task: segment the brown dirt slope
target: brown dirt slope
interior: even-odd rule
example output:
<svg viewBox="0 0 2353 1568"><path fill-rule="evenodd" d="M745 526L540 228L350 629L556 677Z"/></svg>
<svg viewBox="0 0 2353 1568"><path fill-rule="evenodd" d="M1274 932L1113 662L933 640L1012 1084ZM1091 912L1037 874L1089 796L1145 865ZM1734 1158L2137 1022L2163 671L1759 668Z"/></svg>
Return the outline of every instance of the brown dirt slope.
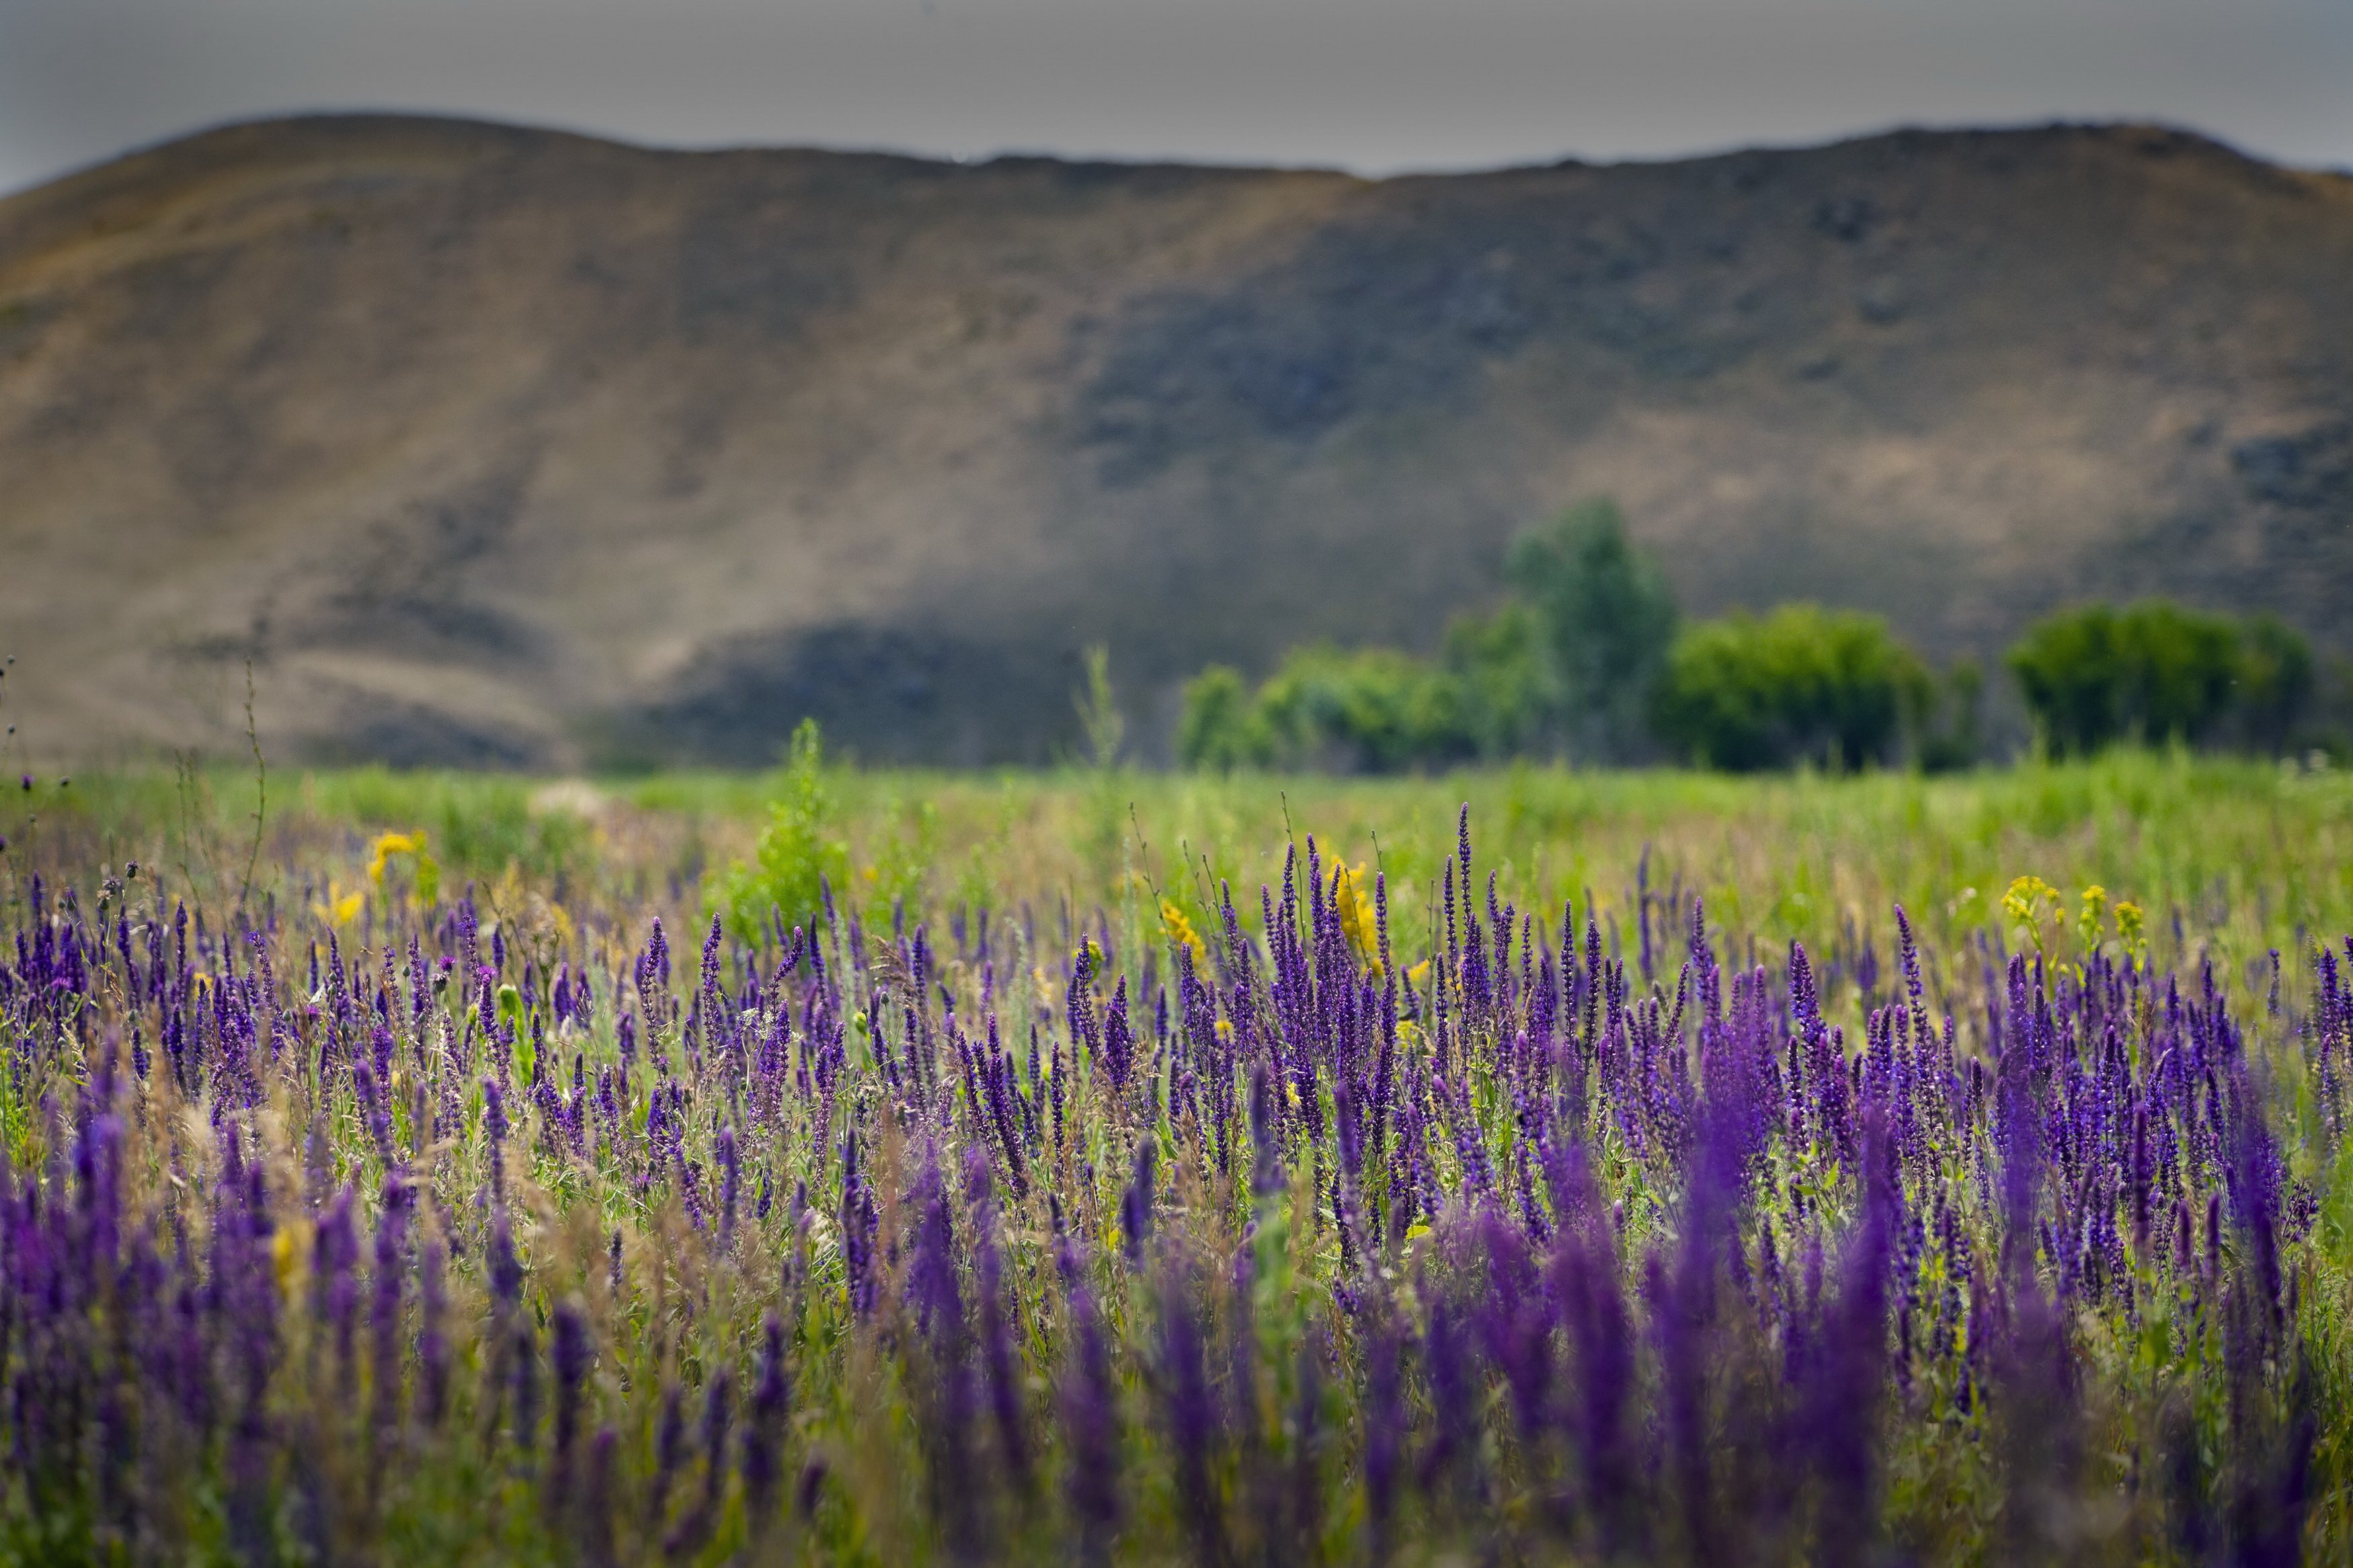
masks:
<svg viewBox="0 0 2353 1568"><path fill-rule="evenodd" d="M1511 533L1587 493L1618 495L1697 612L1800 595L1881 609L1934 653L1995 649L2029 616L2068 597L2161 591L2219 606L2274 605L2338 648L2353 638L2353 178L2278 170L2188 134L2136 126L1886 135L1814 150L1368 182L1331 174L1000 161L976 165L809 152L653 153L567 135L437 120L341 116L247 124L192 137L0 202L0 640L16 656L8 710L37 749L77 755L233 737L250 658L265 738L303 755L563 766L638 758L765 760L804 710L870 759L1028 760L1068 741L1077 648L1107 641L1137 733L1164 744L1176 680L1211 658L1259 668L1310 637L1432 643L1448 615L1490 596Z"/></svg>

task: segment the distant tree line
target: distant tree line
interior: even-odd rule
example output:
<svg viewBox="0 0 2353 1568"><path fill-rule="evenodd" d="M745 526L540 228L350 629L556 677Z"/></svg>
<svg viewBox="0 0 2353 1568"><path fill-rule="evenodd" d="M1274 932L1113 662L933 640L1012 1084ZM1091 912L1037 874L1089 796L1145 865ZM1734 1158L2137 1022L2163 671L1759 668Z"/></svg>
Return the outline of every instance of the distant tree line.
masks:
<svg viewBox="0 0 2353 1568"><path fill-rule="evenodd" d="M1943 772L1982 759L1984 670L1966 658L1937 674L1877 616L1801 604L1685 623L1656 559L1630 542L1619 508L1599 499L1521 537L1505 561L1510 594L1493 611L1455 618L1430 658L1388 647L1302 647L1255 688L1234 668L1212 665L1187 685L1177 739L1179 758L1191 768L1307 767L1374 773L1531 755L1619 765L1669 759L1730 771L1905 764ZM2150 599L2118 608L2096 604L2059 611L2034 624L2004 658L2041 741L2056 753L2084 753L2120 742L2176 742L2279 753L2309 739L2301 728L2315 694L2315 664L2308 644L2276 616L2232 618Z"/></svg>
<svg viewBox="0 0 2353 1568"><path fill-rule="evenodd" d="M2006 656L2029 709L2053 750L2084 753L2120 741L2174 741L2279 754L2296 742L2315 693L2315 660L2306 640L2277 616L2265 612L2244 619L2190 610L2163 600L2146 600L2119 609L2095 604L2055 614L2035 624Z"/></svg>

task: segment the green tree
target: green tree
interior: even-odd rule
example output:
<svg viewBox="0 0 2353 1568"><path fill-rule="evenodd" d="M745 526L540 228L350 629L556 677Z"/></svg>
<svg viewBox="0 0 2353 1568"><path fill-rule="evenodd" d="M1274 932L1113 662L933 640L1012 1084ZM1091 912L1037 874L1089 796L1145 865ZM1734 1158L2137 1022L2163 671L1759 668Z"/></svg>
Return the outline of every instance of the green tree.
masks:
<svg viewBox="0 0 2353 1568"><path fill-rule="evenodd" d="M2313 699L2316 683L2314 658L2307 641L2276 615L2265 612L2247 621L2240 651L2237 698L2248 745L2274 758L2287 752Z"/></svg>
<svg viewBox="0 0 2353 1568"><path fill-rule="evenodd" d="M1672 592L1656 560L1630 543L1617 503L1605 498L1586 501L1517 541L1507 560L1506 575L1539 616L1551 656L1561 719L1576 755L1599 760L1624 761L1638 758L1646 751L1647 724L1674 638L1678 616Z"/></svg>
<svg viewBox="0 0 2353 1568"><path fill-rule="evenodd" d="M2115 613L2107 605L2094 605L2050 616L2034 624L2008 651L2005 660L2019 683L2023 699L2046 743L2059 752L2086 752L2110 742L2122 731L2120 658Z"/></svg>
<svg viewBox="0 0 2353 1568"><path fill-rule="evenodd" d="M1441 662L1443 673L1454 683L1462 742L1482 759L1496 760L1538 749L1558 704L1557 685L1550 665L1544 624L1532 605L1512 599L1489 615L1460 616L1449 626Z"/></svg>
<svg viewBox="0 0 2353 1568"><path fill-rule="evenodd" d="M2148 739L2204 740L2221 724L2231 706L2240 669L2241 636L2239 627L2227 616L2193 612L2165 601L2145 601L2126 607L2117 618L2126 678L2123 709L2129 731Z"/></svg>
<svg viewBox="0 0 2353 1568"><path fill-rule="evenodd" d="M2242 631L2232 620L2152 598L2118 609L2098 603L2059 612L2036 622L2005 656L2029 709L2052 747L2083 754L2122 740L2201 742L2213 733L2226 716L2242 673Z"/></svg>
<svg viewBox="0 0 2353 1568"><path fill-rule="evenodd" d="M1887 760L1901 731L1904 714L1922 706L1930 680L1918 658L1893 637L1882 617L1793 604L1759 618L1742 613L1688 627L1673 644L1656 710L1661 736L1694 763L1734 771L1753 771L1808 761L1832 768Z"/></svg>

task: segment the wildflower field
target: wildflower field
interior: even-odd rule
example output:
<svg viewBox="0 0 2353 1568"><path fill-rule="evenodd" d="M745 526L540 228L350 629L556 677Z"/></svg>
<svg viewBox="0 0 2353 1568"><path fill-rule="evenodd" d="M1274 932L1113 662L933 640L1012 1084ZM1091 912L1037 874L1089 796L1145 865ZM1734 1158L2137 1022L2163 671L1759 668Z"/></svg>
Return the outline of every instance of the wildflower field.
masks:
<svg viewBox="0 0 2353 1568"><path fill-rule="evenodd" d="M572 783L376 773L10 777L0 819L0 1561L14 1563L2280 1563L2353 1560L2353 1174L2339 1156L2353 1013L2353 781L2328 772L2147 753L1934 779L1493 772L1421 779L867 773L826 766L812 740L776 775Z"/></svg>

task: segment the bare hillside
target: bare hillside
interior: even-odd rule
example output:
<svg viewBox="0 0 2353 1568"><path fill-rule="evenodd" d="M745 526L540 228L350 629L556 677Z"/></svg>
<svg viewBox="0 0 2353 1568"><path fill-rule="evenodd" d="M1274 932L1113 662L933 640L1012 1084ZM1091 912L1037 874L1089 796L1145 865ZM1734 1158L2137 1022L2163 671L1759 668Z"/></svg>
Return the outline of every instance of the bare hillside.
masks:
<svg viewBox="0 0 2353 1568"><path fill-rule="evenodd" d="M1034 760L1068 740L1079 647L1107 641L1136 732L1161 742L1176 679L1212 657L1259 668L1309 637L1431 643L1447 616L1489 598L1514 531L1589 492L1616 493L1696 612L1802 595L1883 610L1932 653L1996 649L2026 618L2069 596L2166 591L2209 605L2278 607L2332 647L2353 647L2353 179L2274 169L2189 135L2133 126L1890 135L1815 150L1369 182L1331 174L1000 161L976 166L812 152L652 153L558 133L374 116L269 121L191 137L0 203L0 616L12 716L39 750L79 755L228 738L252 660L265 740L304 755L572 766L640 758L764 761L803 711L870 759Z"/></svg>

